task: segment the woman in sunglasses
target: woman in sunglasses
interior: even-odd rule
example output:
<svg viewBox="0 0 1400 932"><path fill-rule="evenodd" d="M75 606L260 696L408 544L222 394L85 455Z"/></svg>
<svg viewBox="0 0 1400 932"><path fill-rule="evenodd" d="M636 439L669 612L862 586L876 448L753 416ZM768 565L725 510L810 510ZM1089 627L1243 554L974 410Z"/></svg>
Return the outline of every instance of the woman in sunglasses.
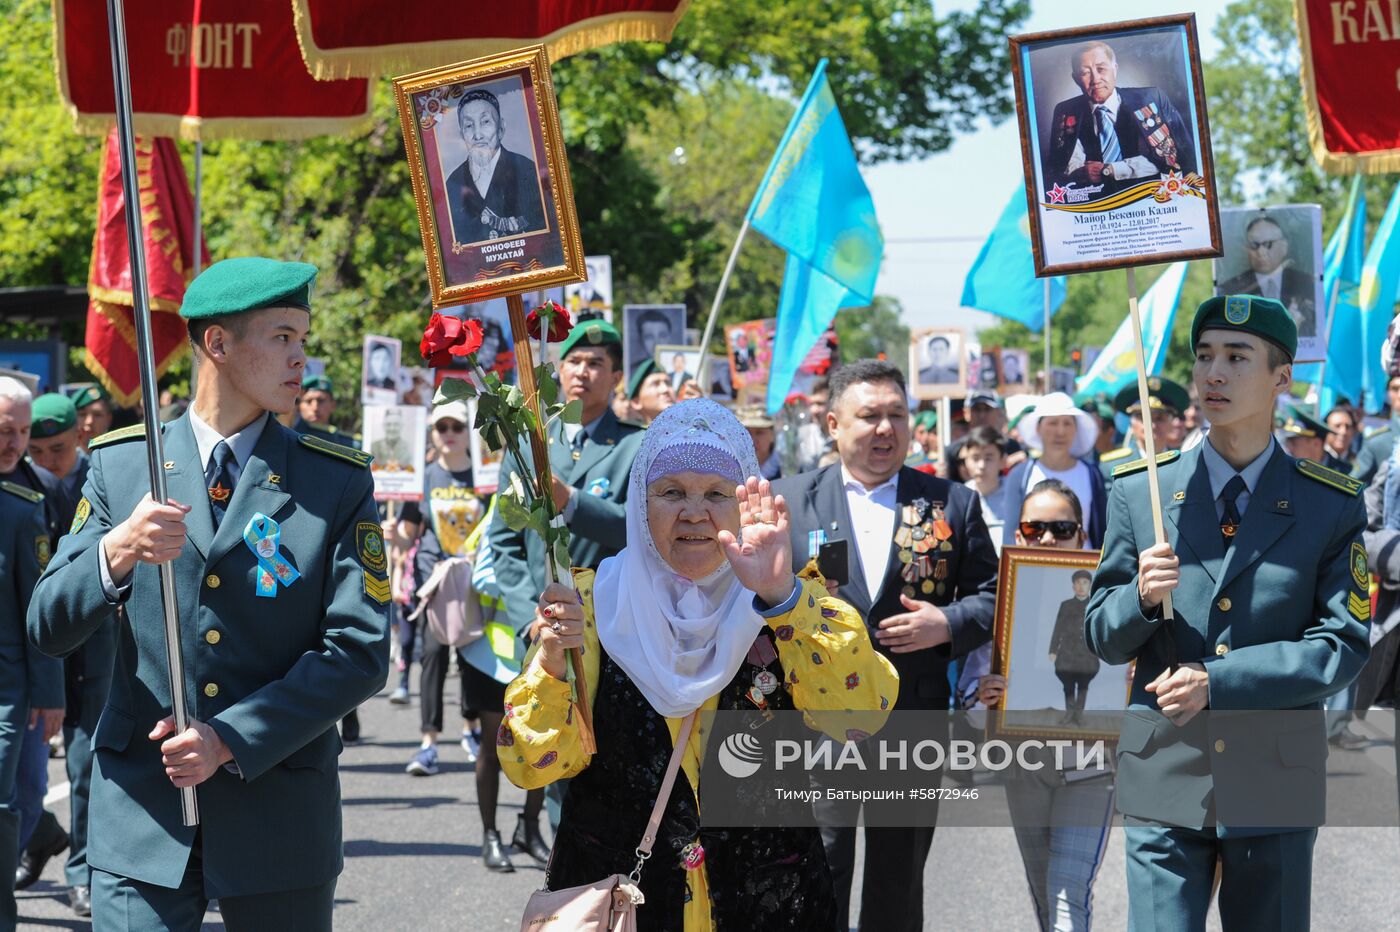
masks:
<svg viewBox="0 0 1400 932"><path fill-rule="evenodd" d="M1007 515L1017 515L1030 489L1047 480L1057 480L1072 490L1087 518L1078 521L1088 543L1095 547L1101 547L1106 526L1106 496L1100 471L1085 459L1094 448L1098 435L1098 421L1093 415L1075 406L1071 398L1061 391L1039 397L1033 409L1022 416L1019 427L1023 442L1033 457L1017 465L1005 479ZM1015 544L1015 525L1009 518L1003 530L1003 544ZM1031 546L1044 545L1036 541Z"/></svg>
<svg viewBox="0 0 1400 932"><path fill-rule="evenodd" d="M1056 769L1053 757L1046 756L1039 771L1014 770L1006 786L1008 802L1040 929L1087 931L1091 924L1093 884L1105 850L1113 814L1115 782L1112 774L1097 770ZM1077 495L1065 483L1052 479L1033 485L1022 504L1019 522L1013 524L1015 545L1077 550L1086 548L1082 506ZM1096 661L1084 643L1083 622L1090 582L1075 574L1074 597L1061 605L1055 615L1044 615L1046 624L1054 626L1055 670L1070 691L1063 669L1074 671L1074 680L1082 679L1083 654ZM989 708L996 708L1005 698L1005 677L989 673L980 679L977 698ZM1074 723L1068 705L1062 725ZM1060 624L1077 615L1079 625ZM1072 627L1077 641L1068 636Z"/></svg>

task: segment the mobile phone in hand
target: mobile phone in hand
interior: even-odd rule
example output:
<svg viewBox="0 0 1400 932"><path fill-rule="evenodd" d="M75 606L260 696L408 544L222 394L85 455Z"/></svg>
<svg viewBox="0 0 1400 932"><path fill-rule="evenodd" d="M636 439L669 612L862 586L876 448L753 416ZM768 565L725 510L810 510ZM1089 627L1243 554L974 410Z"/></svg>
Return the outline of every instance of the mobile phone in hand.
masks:
<svg viewBox="0 0 1400 932"><path fill-rule="evenodd" d="M839 585L844 585L847 581L849 552L849 542L844 539L824 542L819 547L817 558L817 566L819 571L827 580L835 582Z"/></svg>

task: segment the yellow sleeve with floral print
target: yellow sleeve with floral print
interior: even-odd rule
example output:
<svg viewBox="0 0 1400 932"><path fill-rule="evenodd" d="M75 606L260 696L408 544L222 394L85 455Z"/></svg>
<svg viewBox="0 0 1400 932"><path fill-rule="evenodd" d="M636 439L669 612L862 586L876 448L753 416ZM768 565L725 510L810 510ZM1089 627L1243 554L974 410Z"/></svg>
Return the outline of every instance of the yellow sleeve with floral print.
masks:
<svg viewBox="0 0 1400 932"><path fill-rule="evenodd" d="M521 674L507 686L505 693L505 716L496 738L498 758L503 771L511 782L524 789L536 789L575 775L587 767L591 759L582 749L577 726L573 682L554 679L536 660L537 644L527 652ZM589 570L574 570L574 582L584 605L584 642L582 655L590 708L594 707L599 667L599 643L594 615L592 592L594 573Z"/></svg>
<svg viewBox="0 0 1400 932"><path fill-rule="evenodd" d="M807 724L839 740L847 740L852 729L872 735L882 727L898 695L899 677L891 661L873 647L865 622L849 604L828 594L822 576L810 565L797 576L800 590L795 606L789 612L768 619L794 705L806 713Z"/></svg>

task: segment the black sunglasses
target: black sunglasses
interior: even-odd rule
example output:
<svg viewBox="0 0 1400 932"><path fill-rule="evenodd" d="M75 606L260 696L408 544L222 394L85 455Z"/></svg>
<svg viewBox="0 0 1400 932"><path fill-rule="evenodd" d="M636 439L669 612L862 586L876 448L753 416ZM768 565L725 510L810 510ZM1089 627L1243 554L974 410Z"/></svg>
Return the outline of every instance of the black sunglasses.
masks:
<svg viewBox="0 0 1400 932"><path fill-rule="evenodd" d="M1068 540L1075 536L1080 530L1079 522L1068 520L1059 520L1055 521L1024 521L1019 523L1019 529L1022 537L1029 541L1040 539L1048 528L1055 539L1061 541Z"/></svg>
<svg viewBox="0 0 1400 932"><path fill-rule="evenodd" d="M434 429L441 433L459 433L465 431L465 425L457 421L449 419L444 419L434 424Z"/></svg>

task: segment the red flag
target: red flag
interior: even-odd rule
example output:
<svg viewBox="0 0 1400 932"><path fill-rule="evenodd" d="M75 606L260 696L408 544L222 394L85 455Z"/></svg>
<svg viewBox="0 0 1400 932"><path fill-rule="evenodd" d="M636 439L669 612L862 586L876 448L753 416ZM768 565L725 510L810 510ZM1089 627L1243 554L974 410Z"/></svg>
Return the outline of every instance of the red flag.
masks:
<svg viewBox="0 0 1400 932"><path fill-rule="evenodd" d="M309 73L298 48L289 0L143 0L125 5L135 131L140 134L197 140L226 139L293 139L351 133L368 127L370 120L369 84L366 80L317 81ZM106 3L102 0L55 0L55 50L60 95L74 116L79 132L104 134L114 121L114 98Z"/></svg>
<svg viewBox="0 0 1400 932"><path fill-rule="evenodd" d="M438 0L397 0L392 15L386 15L383 0L292 0L297 37L308 68L319 78L369 77L431 68L538 43L546 45L550 59L555 61L596 47L622 41L668 41L689 0L511 0L504 2L470 4L469 9L447 13Z"/></svg>
<svg viewBox="0 0 1400 932"><path fill-rule="evenodd" d="M136 137L136 157L139 199L142 214L156 371L159 377L187 346L186 325L177 314L192 271L193 196L173 139ZM133 276L128 245L119 148L115 127L106 139L99 189L97 222L88 286L90 300L86 332L86 364L120 406L133 406L140 397L140 383L133 312ZM207 249L203 249L202 266L209 263Z"/></svg>
<svg viewBox="0 0 1400 932"><path fill-rule="evenodd" d="M1339 3L1328 0L1295 0L1302 55L1302 72L1310 141L1314 156L1325 171L1336 173L1386 173L1400 170L1400 86L1390 77L1400 73L1400 10L1396 3Z"/></svg>

